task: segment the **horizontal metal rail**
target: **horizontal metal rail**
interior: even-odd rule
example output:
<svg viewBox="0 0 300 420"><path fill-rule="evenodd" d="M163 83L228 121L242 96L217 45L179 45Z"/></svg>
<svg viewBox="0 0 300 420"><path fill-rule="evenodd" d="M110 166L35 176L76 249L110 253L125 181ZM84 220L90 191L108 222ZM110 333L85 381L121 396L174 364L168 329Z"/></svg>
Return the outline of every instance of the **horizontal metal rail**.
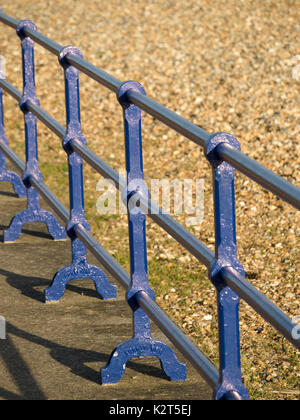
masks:
<svg viewBox="0 0 300 420"><path fill-rule="evenodd" d="M13 28L14 29L16 29L19 22L18 20L11 17L1 12L0 13L0 21L9 26Z"/></svg>
<svg viewBox="0 0 300 420"><path fill-rule="evenodd" d="M295 338L292 333L295 326L295 323L282 311L253 286L231 267L227 267L222 269L221 273L228 286L233 290L253 308L259 314L285 337L289 341L297 348L300 349L300 338Z"/></svg>
<svg viewBox="0 0 300 420"><path fill-rule="evenodd" d="M1 152L5 154L5 155L15 166L22 175L24 172L26 167L24 163L12 150L9 146L7 146L0 138L0 148Z"/></svg>
<svg viewBox="0 0 300 420"><path fill-rule="evenodd" d="M130 276L111 255L107 252L91 234L80 224L76 224L73 229L76 235L89 249L107 271L110 274L124 287L126 292L130 286Z"/></svg>
<svg viewBox="0 0 300 420"><path fill-rule="evenodd" d="M281 198L298 209L300 209L300 189L274 173L268 170L242 153L232 149L227 145L218 145L217 152L221 158L271 192L276 194ZM176 131L197 144L204 147L208 144L211 134L202 128L180 116L180 115L166 108L152 99L135 91L128 91L128 100ZM70 64L112 91L117 92L122 82L105 72L99 69L81 57L77 57L69 53L66 57ZM36 31L27 28L24 32L40 45L59 57L59 55L63 47ZM0 12L0 21L16 29L19 21Z"/></svg>
<svg viewBox="0 0 300 420"><path fill-rule="evenodd" d="M69 212L63 205L55 195L48 189L44 183L39 180L32 175L28 177L28 180L32 186L36 188L51 207L61 218L66 224L69 219ZM13 163L18 171L23 174L25 170L25 165L23 161L0 139L0 149L3 154Z"/></svg>
<svg viewBox="0 0 300 420"><path fill-rule="evenodd" d="M45 200L50 206L59 216L63 221L65 223L67 223L69 219L69 211L63 205L59 200L49 189L45 184L34 177L33 176L29 176L29 181L32 186L42 195Z"/></svg>
<svg viewBox="0 0 300 420"><path fill-rule="evenodd" d="M22 95L20 91L4 79L0 78L0 85L4 90L5 91L16 100L19 101L22 97Z"/></svg>
<svg viewBox="0 0 300 420"><path fill-rule="evenodd" d="M300 188L299 188L285 179L259 164L259 163L235 149L228 144L223 143L217 146L217 152L220 158L227 162L254 181L292 205L300 211Z"/></svg>

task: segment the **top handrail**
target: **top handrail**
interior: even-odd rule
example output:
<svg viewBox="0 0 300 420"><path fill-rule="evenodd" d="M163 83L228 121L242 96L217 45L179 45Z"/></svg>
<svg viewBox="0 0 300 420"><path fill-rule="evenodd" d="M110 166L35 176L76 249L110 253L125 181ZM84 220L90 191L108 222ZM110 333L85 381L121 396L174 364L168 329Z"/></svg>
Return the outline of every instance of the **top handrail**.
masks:
<svg viewBox="0 0 300 420"><path fill-rule="evenodd" d="M227 144L222 144L217 147L217 152L222 159L266 189L275 194L279 197L300 211L300 188L291 183L240 152L233 150ZM154 100L140 93L133 91L128 91L128 101L138 106L144 111L151 115L195 143L205 148L209 142L212 135L205 130L176 113L168 109ZM66 56L68 62L79 70L114 92L117 93L122 83L121 81L93 65L85 59L68 53ZM63 48L60 44L56 43L39 32L25 27L24 31L26 35L55 55L59 56ZM20 21L0 12L0 21L9 26L16 29Z"/></svg>

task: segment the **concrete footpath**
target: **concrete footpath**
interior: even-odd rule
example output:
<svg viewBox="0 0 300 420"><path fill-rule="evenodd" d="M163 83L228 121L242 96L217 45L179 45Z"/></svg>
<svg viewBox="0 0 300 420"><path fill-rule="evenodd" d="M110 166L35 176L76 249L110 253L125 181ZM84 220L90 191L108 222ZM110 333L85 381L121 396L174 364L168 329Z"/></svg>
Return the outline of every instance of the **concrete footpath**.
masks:
<svg viewBox="0 0 300 420"><path fill-rule="evenodd" d="M0 191L0 315L6 319L6 339L0 341L0 399L5 400L58 400L198 400L211 399L213 393L192 366L187 362L188 379L184 382L169 382L161 371L159 361L154 358L133 359L127 363L126 373L118 384L104 386L100 384L100 368L106 364L111 352L116 345L131 338L132 334L132 319L130 309L125 300L125 290L116 283L118 287L118 299L110 301L104 301L98 298L92 280L74 280L68 285L65 295L58 304L44 304L44 289L49 286L55 273L62 267L70 263L71 255L70 241L53 241L42 224L26 224L21 237L14 243L3 244L3 229L7 228L12 217L19 211L26 208L26 199L17 198L10 184L1 181ZM153 337L169 343L168 339L153 325ZM89 254L89 262L98 265L94 257ZM183 357L176 351L179 360L184 361ZM43 208L50 208L42 201Z"/></svg>

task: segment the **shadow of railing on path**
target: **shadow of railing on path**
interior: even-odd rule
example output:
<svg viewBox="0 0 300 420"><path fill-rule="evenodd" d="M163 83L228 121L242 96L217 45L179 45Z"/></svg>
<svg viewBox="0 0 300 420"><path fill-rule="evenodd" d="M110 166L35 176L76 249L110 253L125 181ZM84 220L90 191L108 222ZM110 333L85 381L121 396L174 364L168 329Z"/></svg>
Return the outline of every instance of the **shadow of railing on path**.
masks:
<svg viewBox="0 0 300 420"><path fill-rule="evenodd" d="M3 340L0 347L0 354L14 382L17 386L21 393L21 397L15 394L5 390L0 391L0 396L1 394L7 399L27 399L43 400L47 398L45 396L31 372L28 366L10 336L10 334L15 328L9 323L7 323L7 335L6 340Z"/></svg>
<svg viewBox="0 0 300 420"><path fill-rule="evenodd" d="M39 277L35 277L22 275L0 268L0 275L5 276L8 284L13 287L19 290L23 295L39 302L44 303L45 300L44 291L36 290L40 287L44 287L46 288L50 286L52 279L48 279ZM72 292L99 300L99 295L96 290L91 289L87 287L73 285L69 283L66 287L66 289ZM82 279L82 281L91 282L92 285L92 281L87 279Z"/></svg>

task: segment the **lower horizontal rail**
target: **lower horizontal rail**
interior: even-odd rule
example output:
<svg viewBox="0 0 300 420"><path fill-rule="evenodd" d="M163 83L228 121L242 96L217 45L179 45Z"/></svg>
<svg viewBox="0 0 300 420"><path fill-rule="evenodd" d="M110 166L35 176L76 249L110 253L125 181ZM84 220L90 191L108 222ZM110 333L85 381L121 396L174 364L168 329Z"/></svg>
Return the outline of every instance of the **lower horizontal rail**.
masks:
<svg viewBox="0 0 300 420"><path fill-rule="evenodd" d="M7 83L6 79L0 78L0 86L11 96L16 100L19 102L22 96L21 92L16 88L8 82Z"/></svg>
<svg viewBox="0 0 300 420"><path fill-rule="evenodd" d="M222 269L221 273L226 282L226 284L238 294L242 298L259 314L277 330L289 341L297 348L300 349L300 337L298 338L293 337L293 330L295 327L295 323L282 311L246 280L232 268L228 267Z"/></svg>
<svg viewBox="0 0 300 420"><path fill-rule="evenodd" d="M149 97L142 94L132 90L128 90L127 97L130 102L136 105L146 112L159 120L168 126L192 141L201 147L205 147L208 143L212 135L200 127L188 120L182 117L178 114L170 110Z"/></svg>
<svg viewBox="0 0 300 420"><path fill-rule="evenodd" d="M0 149L3 154L12 162L19 172L23 174L25 170L25 165L23 161L12 151L9 146L7 146L0 138Z"/></svg>
<svg viewBox="0 0 300 420"><path fill-rule="evenodd" d="M31 176L29 179L30 184L38 191L49 205L58 215L62 220L65 223L67 223L69 219L69 212L67 209L59 200L49 189L44 183L36 179L35 177Z"/></svg>
<svg viewBox="0 0 300 420"><path fill-rule="evenodd" d="M107 271L110 274L127 290L130 285L130 278L128 274L117 262L99 243L81 224L76 224L73 229L76 235L86 246L98 260Z"/></svg>
<svg viewBox="0 0 300 420"><path fill-rule="evenodd" d="M37 189L37 190L51 207L61 218L66 224L69 219L69 211L63 205L59 200L49 189L44 183L35 178L32 175L29 179L30 184ZM25 165L23 161L0 139L0 150L15 166L22 175L25 169Z"/></svg>
<svg viewBox="0 0 300 420"><path fill-rule="evenodd" d="M219 373L215 367L191 342L182 331L178 329L161 308L158 307L149 297L145 292L141 291L137 293L136 298L140 306L164 333L181 353L185 356L212 388L215 391L217 387L219 378Z"/></svg>
<svg viewBox="0 0 300 420"><path fill-rule="evenodd" d="M204 244L169 215L164 213L159 209L161 211L151 214L150 212L149 216L153 221L161 227L169 234L188 251L196 258L202 263L210 270L213 265L215 261L215 254ZM154 205L150 203L151 207Z"/></svg>

